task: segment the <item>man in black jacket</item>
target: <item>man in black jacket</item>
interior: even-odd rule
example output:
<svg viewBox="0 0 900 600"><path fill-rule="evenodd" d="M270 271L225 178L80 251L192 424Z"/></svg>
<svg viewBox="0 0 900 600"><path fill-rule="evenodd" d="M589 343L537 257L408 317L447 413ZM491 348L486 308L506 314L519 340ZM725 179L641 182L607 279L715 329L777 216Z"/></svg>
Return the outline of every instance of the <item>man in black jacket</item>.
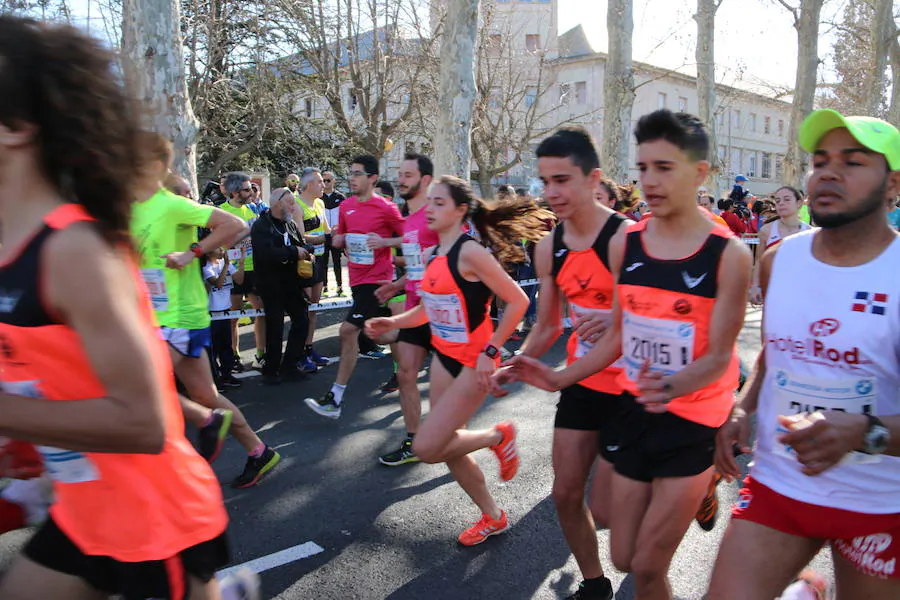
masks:
<svg viewBox="0 0 900 600"><path fill-rule="evenodd" d="M277 384L285 377L302 377L296 363L302 358L308 330L308 307L303 294L303 288L310 286L310 280L301 278L297 269L299 260L310 260L313 247L306 245L302 233L294 222L295 203L292 192L286 188L278 188L271 193L270 208L259 217L251 228L251 238L257 275L256 286L266 309L266 363L262 370L264 384ZM286 350L282 353L285 312L292 318Z"/></svg>

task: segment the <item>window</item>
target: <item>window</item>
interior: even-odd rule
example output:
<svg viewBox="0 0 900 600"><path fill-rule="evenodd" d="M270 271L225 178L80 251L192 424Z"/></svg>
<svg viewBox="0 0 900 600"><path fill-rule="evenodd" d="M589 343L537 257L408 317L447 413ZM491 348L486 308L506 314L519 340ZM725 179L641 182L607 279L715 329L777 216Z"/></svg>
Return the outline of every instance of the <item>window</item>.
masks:
<svg viewBox="0 0 900 600"><path fill-rule="evenodd" d="M662 92L658 92L658 109L663 109L667 108L667 94Z"/></svg>
<svg viewBox="0 0 900 600"><path fill-rule="evenodd" d="M741 109L732 109L732 126L737 129L740 129L741 125Z"/></svg>
<svg viewBox="0 0 900 600"><path fill-rule="evenodd" d="M761 177L764 179L771 179L771 154L767 152L762 152L762 160Z"/></svg>
<svg viewBox="0 0 900 600"><path fill-rule="evenodd" d="M778 136L780 137L784 137L784 120L779 118L778 123Z"/></svg>
<svg viewBox="0 0 900 600"><path fill-rule="evenodd" d="M570 102L570 94L571 88L570 84L566 83L559 86L559 103L563 105L568 105Z"/></svg>
<svg viewBox="0 0 900 600"><path fill-rule="evenodd" d="M726 110L722 109L720 111L716 113L717 121L717 125L720 129L724 127L725 123L725 111Z"/></svg>
<svg viewBox="0 0 900 600"><path fill-rule="evenodd" d="M537 101L538 88L535 86L529 86L526 88L525 101L525 105L529 108L533 106Z"/></svg>
<svg viewBox="0 0 900 600"><path fill-rule="evenodd" d="M757 171L757 152L751 152L749 156L747 175L749 177L756 177Z"/></svg>
<svg viewBox="0 0 900 600"><path fill-rule="evenodd" d="M525 39L525 43L526 49L530 52L537 52L540 48L540 36L537 34L526 34Z"/></svg>
<svg viewBox="0 0 900 600"><path fill-rule="evenodd" d="M307 118L313 118L313 112L314 106L312 98L305 98L305 112Z"/></svg>
<svg viewBox="0 0 900 600"><path fill-rule="evenodd" d="M733 176L739 173L740 167L742 163L742 150L739 148L731 148L731 155L729 163L729 170Z"/></svg>
<svg viewBox="0 0 900 600"><path fill-rule="evenodd" d="M688 110L688 99L685 97L679 97L678 100L678 108L679 112L687 112Z"/></svg>
<svg viewBox="0 0 900 600"><path fill-rule="evenodd" d="M757 123L757 115L754 113L750 113L749 116L749 125L751 133L756 131Z"/></svg>
<svg viewBox="0 0 900 600"><path fill-rule="evenodd" d="M575 83L575 98L576 104L583 105L587 103L587 93L586 82L581 81Z"/></svg>
<svg viewBox="0 0 900 600"><path fill-rule="evenodd" d="M780 154L776 154L775 161L775 178L778 182L783 180L784 166L784 155Z"/></svg>
<svg viewBox="0 0 900 600"><path fill-rule="evenodd" d="M771 117L767 116L765 117L764 118L764 134L771 134Z"/></svg>

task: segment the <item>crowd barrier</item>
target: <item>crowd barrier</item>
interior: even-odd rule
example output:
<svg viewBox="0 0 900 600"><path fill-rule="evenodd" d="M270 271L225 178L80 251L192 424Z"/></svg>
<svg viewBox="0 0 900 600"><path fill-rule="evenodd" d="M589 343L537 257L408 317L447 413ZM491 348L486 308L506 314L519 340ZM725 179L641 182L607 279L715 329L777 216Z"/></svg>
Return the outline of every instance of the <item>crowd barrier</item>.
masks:
<svg viewBox="0 0 900 600"><path fill-rule="evenodd" d="M210 311L211 320L226 320L238 318L247 318L259 316L265 316L265 310L249 309L244 310ZM343 308L347 308L352 306L353 302L351 298L339 298L311 305L308 309L312 312L321 312ZM537 279L521 280L517 283L522 287L528 287L535 286L539 283Z"/></svg>

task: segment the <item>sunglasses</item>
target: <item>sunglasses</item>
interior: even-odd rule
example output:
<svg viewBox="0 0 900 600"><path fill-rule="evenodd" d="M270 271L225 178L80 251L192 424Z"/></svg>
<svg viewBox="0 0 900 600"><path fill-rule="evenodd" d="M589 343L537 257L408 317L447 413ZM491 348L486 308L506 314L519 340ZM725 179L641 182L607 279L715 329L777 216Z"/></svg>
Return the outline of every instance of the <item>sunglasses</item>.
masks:
<svg viewBox="0 0 900 600"><path fill-rule="evenodd" d="M323 182L328 183L332 182L335 180L328 178L324 179L323 178Z"/></svg>
<svg viewBox="0 0 900 600"><path fill-rule="evenodd" d="M250 187L246 188L242 188L238 191L243 192L251 192L252 190L252 188L248 188Z"/></svg>

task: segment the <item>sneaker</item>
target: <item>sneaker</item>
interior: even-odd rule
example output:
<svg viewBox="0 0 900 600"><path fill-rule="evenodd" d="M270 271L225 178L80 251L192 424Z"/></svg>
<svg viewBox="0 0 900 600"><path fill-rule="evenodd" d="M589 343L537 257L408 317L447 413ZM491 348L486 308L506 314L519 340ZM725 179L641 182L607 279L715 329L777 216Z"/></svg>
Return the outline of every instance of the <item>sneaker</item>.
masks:
<svg viewBox="0 0 900 600"><path fill-rule="evenodd" d="M322 399L317 401L313 398L306 398L304 401L309 408L321 416L333 419L339 419L341 414L341 406L337 405L334 400L334 393L330 391L324 395Z"/></svg>
<svg viewBox="0 0 900 600"><path fill-rule="evenodd" d="M502 435L501 441L496 445L490 447L497 457L500 463L500 476L503 481L509 481L515 476L518 470L520 461L517 448L515 426L510 422L504 422L497 425L496 428Z"/></svg>
<svg viewBox="0 0 900 600"><path fill-rule="evenodd" d="M406 438L402 443L399 449L393 452L380 456L379 461L382 465L389 466L400 466L404 464L419 462L419 458L413 453L412 446L412 440Z"/></svg>
<svg viewBox="0 0 900 600"><path fill-rule="evenodd" d="M277 465L281 458L280 454L267 446L259 457L248 456L244 471L232 482L231 486L235 488L248 488L257 484L261 479L265 475L269 472Z"/></svg>
<svg viewBox="0 0 900 600"><path fill-rule="evenodd" d="M233 419L233 414L231 410L223 409L215 409L212 413L212 421L207 425L199 429L198 436L198 453L210 463L214 462L221 452L222 447L230 429Z"/></svg>
<svg viewBox="0 0 900 600"><path fill-rule="evenodd" d="M259 575L247 567L243 567L219 580L219 590L223 600L261 600L261 585Z"/></svg>
<svg viewBox="0 0 900 600"><path fill-rule="evenodd" d="M388 355L382 351L378 349L374 349L367 352L359 352L359 358L365 359L376 360L385 358Z"/></svg>
<svg viewBox="0 0 900 600"><path fill-rule="evenodd" d="M322 356L311 347L307 352L308 358L314 363L319 366L327 366L331 363L328 358Z"/></svg>
<svg viewBox="0 0 900 600"><path fill-rule="evenodd" d="M342 297L347 296L342 288L343 287L338 287L337 290L336 294L338 297Z"/></svg>
<svg viewBox="0 0 900 600"><path fill-rule="evenodd" d="M714 472L710 482L705 496L695 516L695 519L700 527L705 531L710 531L715 527L719 505L716 492L717 486L721 479L721 475L717 472Z"/></svg>
<svg viewBox="0 0 900 600"><path fill-rule="evenodd" d="M829 600L833 595L826 579L821 575L815 571L807 568L802 571L795 581L788 587L780 597L783 600L795 600L811 598L818 600Z"/></svg>
<svg viewBox="0 0 900 600"><path fill-rule="evenodd" d="M305 374L309 374L317 372L318 366L308 357L306 357L297 362L297 368L300 372Z"/></svg>
<svg viewBox="0 0 900 600"><path fill-rule="evenodd" d="M501 360L505 361L510 359L510 358L515 355L511 351L504 347L500 347L500 352Z"/></svg>
<svg viewBox="0 0 900 600"><path fill-rule="evenodd" d="M399 389L399 385L396 373L393 373L391 377L381 388L381 393L388 393L396 391Z"/></svg>
<svg viewBox="0 0 900 600"><path fill-rule="evenodd" d="M232 368L232 372L240 373L245 371L245 367L241 361L241 357L237 354L235 354Z"/></svg>
<svg viewBox="0 0 900 600"><path fill-rule="evenodd" d="M599 585L589 585L584 580L580 583L578 588L572 595L567 596L565 600L613 600L614 594L610 580L604 576Z"/></svg>
<svg viewBox="0 0 900 600"><path fill-rule="evenodd" d="M458 540L461 545L468 546L474 546L482 543L490 537L505 532L509 527L506 512L501 510L501 517L496 520L492 519L489 515L483 514L481 520L473 524L473 526L465 530L459 535Z"/></svg>
<svg viewBox="0 0 900 600"><path fill-rule="evenodd" d="M225 388L238 388L242 386L242 382L229 373L220 377L219 382L220 387Z"/></svg>
<svg viewBox="0 0 900 600"><path fill-rule="evenodd" d="M265 368L266 364L266 359L265 354L261 355L257 354L254 359L255 363L255 369L261 370Z"/></svg>

